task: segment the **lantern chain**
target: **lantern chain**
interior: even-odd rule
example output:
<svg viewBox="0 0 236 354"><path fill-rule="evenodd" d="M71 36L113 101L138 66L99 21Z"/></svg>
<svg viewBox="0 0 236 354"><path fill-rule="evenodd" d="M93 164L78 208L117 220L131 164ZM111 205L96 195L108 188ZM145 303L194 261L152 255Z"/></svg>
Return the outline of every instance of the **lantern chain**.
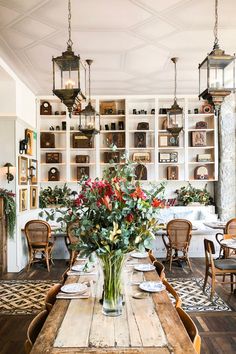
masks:
<svg viewBox="0 0 236 354"><path fill-rule="evenodd" d="M215 17L214 34L214 45L213 49L218 49L219 47L218 30L218 0L215 0Z"/></svg>
<svg viewBox="0 0 236 354"><path fill-rule="evenodd" d="M71 48L73 44L73 41L71 39L71 0L68 0L68 30L69 38L67 42L68 48L72 49Z"/></svg>

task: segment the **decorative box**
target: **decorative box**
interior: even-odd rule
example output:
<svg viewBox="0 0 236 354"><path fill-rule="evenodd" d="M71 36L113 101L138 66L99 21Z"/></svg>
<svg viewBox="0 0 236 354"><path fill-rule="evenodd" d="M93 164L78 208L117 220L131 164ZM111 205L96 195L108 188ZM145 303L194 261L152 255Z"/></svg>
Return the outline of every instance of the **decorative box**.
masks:
<svg viewBox="0 0 236 354"><path fill-rule="evenodd" d="M62 153L56 152L49 152L51 153L46 153L46 163L61 163L62 161Z"/></svg>
<svg viewBox="0 0 236 354"><path fill-rule="evenodd" d="M150 162L151 160L151 156L150 152L145 152L141 153L133 153L132 159L134 160L132 161L139 162Z"/></svg>
<svg viewBox="0 0 236 354"><path fill-rule="evenodd" d="M40 135L40 147L43 148L55 148L55 137L54 133L42 132Z"/></svg>
<svg viewBox="0 0 236 354"><path fill-rule="evenodd" d="M77 167L77 180L80 180L82 177L87 176L89 177L89 167L87 166L80 166L82 167Z"/></svg>
<svg viewBox="0 0 236 354"><path fill-rule="evenodd" d="M90 159L89 155L76 155L76 163L89 163Z"/></svg>
<svg viewBox="0 0 236 354"><path fill-rule="evenodd" d="M92 146L92 142L91 138L86 136L81 133L73 133L72 136L72 147L75 148L91 148Z"/></svg>
<svg viewBox="0 0 236 354"><path fill-rule="evenodd" d="M146 132L135 132L134 135L134 147L139 148L145 148L146 146Z"/></svg>
<svg viewBox="0 0 236 354"><path fill-rule="evenodd" d="M167 179L170 180L178 180L179 178L179 171L178 166L168 166L167 169Z"/></svg>
<svg viewBox="0 0 236 354"><path fill-rule="evenodd" d="M118 151L114 151L116 152L104 152L104 163L109 163L112 159L114 163L119 163L120 161L120 152Z"/></svg>
<svg viewBox="0 0 236 354"><path fill-rule="evenodd" d="M147 169L145 165L139 164L138 164L135 169L135 177L136 175L135 179L138 180L147 180Z"/></svg>
<svg viewBox="0 0 236 354"><path fill-rule="evenodd" d="M140 122L139 124L138 122L137 129L138 130L149 130L149 123L147 122Z"/></svg>
<svg viewBox="0 0 236 354"><path fill-rule="evenodd" d="M116 147L120 148L124 148L125 146L125 133L121 132L113 132L115 133L110 133L106 134L106 142L108 146L112 145L116 145Z"/></svg>

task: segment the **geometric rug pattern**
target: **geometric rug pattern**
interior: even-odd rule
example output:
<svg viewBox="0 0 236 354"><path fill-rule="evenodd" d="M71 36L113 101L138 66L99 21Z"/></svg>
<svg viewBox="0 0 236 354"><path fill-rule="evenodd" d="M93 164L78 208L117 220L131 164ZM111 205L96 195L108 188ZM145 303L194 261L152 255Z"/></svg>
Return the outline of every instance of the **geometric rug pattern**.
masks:
<svg viewBox="0 0 236 354"><path fill-rule="evenodd" d="M45 297L47 292L50 288L56 281L48 281L38 280L34 281L30 280L0 280L0 314L29 314L38 313L43 308L44 304Z"/></svg>
<svg viewBox="0 0 236 354"><path fill-rule="evenodd" d="M209 284L206 285L205 293L203 292L203 288L204 278L179 278L173 279L175 278L171 278L167 280L174 288L178 293L182 301L182 307L185 311L189 312L193 312L214 311L231 311L230 307L215 293L212 302L210 299L210 292L211 288Z"/></svg>

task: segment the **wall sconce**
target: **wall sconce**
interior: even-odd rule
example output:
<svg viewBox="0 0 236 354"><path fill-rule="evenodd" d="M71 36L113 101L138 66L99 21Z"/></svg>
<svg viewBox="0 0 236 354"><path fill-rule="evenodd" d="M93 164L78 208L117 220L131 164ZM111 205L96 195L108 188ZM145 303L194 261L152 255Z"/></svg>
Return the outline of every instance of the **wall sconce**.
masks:
<svg viewBox="0 0 236 354"><path fill-rule="evenodd" d="M3 166L7 168L7 174L6 172L7 178L8 183L14 179L14 177L12 173L10 173L10 167L14 167L13 166L11 163L7 163Z"/></svg>
<svg viewBox="0 0 236 354"><path fill-rule="evenodd" d="M19 153L21 154L26 153L28 145L28 139L26 138L22 140L20 140L19 145Z"/></svg>
<svg viewBox="0 0 236 354"><path fill-rule="evenodd" d="M36 168L35 167L31 165L28 169L29 171L28 181L29 180L31 180L32 182L32 180L35 176Z"/></svg>

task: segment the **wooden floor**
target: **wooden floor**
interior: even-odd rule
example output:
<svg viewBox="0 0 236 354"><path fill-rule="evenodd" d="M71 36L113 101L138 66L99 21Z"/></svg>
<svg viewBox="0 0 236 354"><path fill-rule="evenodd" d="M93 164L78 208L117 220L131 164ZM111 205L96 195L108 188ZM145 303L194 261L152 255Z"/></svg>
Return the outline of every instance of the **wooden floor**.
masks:
<svg viewBox="0 0 236 354"><path fill-rule="evenodd" d="M219 284L216 288L217 292L232 309L232 312L222 312L190 313L198 328L202 341L202 349L201 354L230 354L236 353L236 295L230 293L229 288L223 287ZM0 354L23 354L27 328L34 315L0 315ZM3 279L18 279L45 280L49 279L54 280L59 280L66 267L65 260L61 261L55 261L55 266L52 267L50 274L42 265L38 264L33 265L31 269L28 273L24 271L18 273L8 273L0 278ZM192 259L193 274L189 271L187 265L183 268L174 266L171 274L166 271L167 277L192 277L190 276L204 277L205 266L204 259Z"/></svg>

